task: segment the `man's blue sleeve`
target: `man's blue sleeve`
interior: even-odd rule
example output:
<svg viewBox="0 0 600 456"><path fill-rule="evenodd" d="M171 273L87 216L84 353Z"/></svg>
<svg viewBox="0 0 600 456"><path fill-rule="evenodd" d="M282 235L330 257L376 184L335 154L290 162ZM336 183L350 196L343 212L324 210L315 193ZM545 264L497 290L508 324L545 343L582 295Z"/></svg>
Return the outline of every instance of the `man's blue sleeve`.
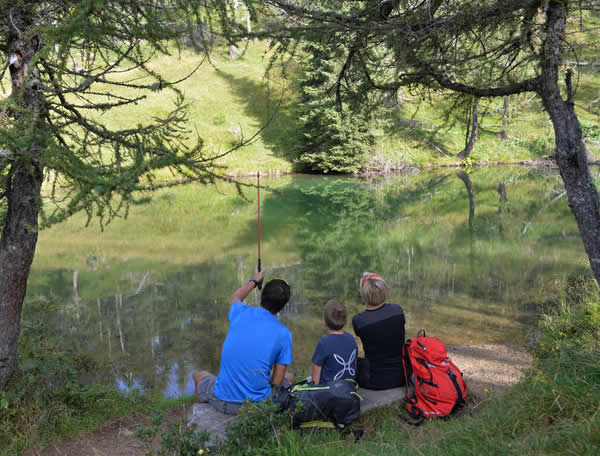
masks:
<svg viewBox="0 0 600 456"><path fill-rule="evenodd" d="M243 302L239 301L235 301L232 305L229 311L228 316L230 322L242 311L243 311L245 307L247 307Z"/></svg>
<svg viewBox="0 0 600 456"><path fill-rule="evenodd" d="M286 329L283 333L281 337L281 350L276 361L277 364L288 365L293 364L292 347L292 336L290 331Z"/></svg>

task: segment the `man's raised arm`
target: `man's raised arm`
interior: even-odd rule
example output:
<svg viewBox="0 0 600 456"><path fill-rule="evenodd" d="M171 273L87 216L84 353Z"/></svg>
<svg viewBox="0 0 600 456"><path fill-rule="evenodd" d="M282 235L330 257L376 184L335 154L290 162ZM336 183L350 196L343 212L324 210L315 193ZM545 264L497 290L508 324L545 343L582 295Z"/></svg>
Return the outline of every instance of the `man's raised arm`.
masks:
<svg viewBox="0 0 600 456"><path fill-rule="evenodd" d="M229 308L231 308L232 304L237 301L243 301L248 295L257 285L263 281L263 273L255 268L253 276L249 281L234 292L230 300L229 304Z"/></svg>

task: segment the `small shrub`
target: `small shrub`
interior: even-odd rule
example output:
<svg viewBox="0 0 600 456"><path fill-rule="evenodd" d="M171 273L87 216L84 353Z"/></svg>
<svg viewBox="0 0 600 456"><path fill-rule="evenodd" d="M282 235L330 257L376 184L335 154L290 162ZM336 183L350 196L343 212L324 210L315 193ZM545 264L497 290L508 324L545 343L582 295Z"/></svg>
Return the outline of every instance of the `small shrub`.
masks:
<svg viewBox="0 0 600 456"><path fill-rule="evenodd" d="M461 163L461 165L464 169L467 174L469 174L472 172L475 161L469 156L467 156Z"/></svg>
<svg viewBox="0 0 600 456"><path fill-rule="evenodd" d="M278 448L281 434L291 429L292 418L289 411L279 412L280 406L269 400L261 403L248 403L243 406L240 411L241 418L228 429L227 436L222 448L223 454L234 456L245 455L249 456L253 455L260 456L271 454L278 454Z"/></svg>
<svg viewBox="0 0 600 456"><path fill-rule="evenodd" d="M181 44L188 49L193 49L198 51L216 44L217 40L216 36L212 33L207 24L196 24L195 29L183 35L180 39Z"/></svg>
<svg viewBox="0 0 600 456"><path fill-rule="evenodd" d="M160 437L160 448L155 451L152 448L152 442L160 430L162 421L162 414L156 413L151 420L151 426L145 428L141 427L137 429L136 436L145 443L148 448L145 455L152 456L195 456L202 454L206 451L205 447L206 443L209 439L210 435L207 431L197 431L187 425L187 421L183 419L170 424Z"/></svg>
<svg viewBox="0 0 600 456"><path fill-rule="evenodd" d="M584 138L588 139L592 141L600 141L600 125L596 122L588 120L580 120L580 124Z"/></svg>
<svg viewBox="0 0 600 456"><path fill-rule="evenodd" d="M534 140L528 143L527 148L536 156L540 157L553 155L554 151L554 138L549 138L539 137Z"/></svg>

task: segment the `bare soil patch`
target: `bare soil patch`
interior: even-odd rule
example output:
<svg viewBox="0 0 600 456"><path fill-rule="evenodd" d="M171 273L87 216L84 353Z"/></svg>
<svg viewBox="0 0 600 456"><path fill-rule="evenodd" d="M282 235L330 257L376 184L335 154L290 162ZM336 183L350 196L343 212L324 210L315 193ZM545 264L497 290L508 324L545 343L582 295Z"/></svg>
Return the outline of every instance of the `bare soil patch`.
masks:
<svg viewBox="0 0 600 456"><path fill-rule="evenodd" d="M470 392L481 398L503 391L520 380L523 375L523 371L531 365L531 357L523 347L512 345L455 345L448 347L448 354L463 373ZM143 456L148 449L134 434L139 426L146 426L150 423L148 417L136 415L118 419L97 431L87 433L41 450L33 449L26 452L24 456L63 456L67 455L96 456ZM191 406L166 410L163 421L164 427L189 415ZM154 449L159 448L159 441L154 441Z"/></svg>
<svg viewBox="0 0 600 456"><path fill-rule="evenodd" d="M97 431L85 433L77 437L66 440L60 443L51 445L44 449L32 449L25 452L23 456L139 456L144 456L149 449L144 443L136 437L136 430L141 426L150 426L150 418L138 414L117 419ZM162 424L163 430L172 423L187 417L191 406L173 408L165 411ZM160 445L159 437L153 443L153 449L158 449Z"/></svg>

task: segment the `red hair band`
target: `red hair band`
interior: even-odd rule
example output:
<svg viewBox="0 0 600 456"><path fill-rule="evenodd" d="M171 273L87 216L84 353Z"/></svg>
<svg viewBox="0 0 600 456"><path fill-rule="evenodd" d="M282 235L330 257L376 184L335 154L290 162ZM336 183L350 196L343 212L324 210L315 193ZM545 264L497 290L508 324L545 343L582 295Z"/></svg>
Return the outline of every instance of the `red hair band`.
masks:
<svg viewBox="0 0 600 456"><path fill-rule="evenodd" d="M370 278L374 277L378 277L383 278L380 275L376 274L368 274L363 280L361 284L361 288L364 287L365 282L369 280Z"/></svg>

